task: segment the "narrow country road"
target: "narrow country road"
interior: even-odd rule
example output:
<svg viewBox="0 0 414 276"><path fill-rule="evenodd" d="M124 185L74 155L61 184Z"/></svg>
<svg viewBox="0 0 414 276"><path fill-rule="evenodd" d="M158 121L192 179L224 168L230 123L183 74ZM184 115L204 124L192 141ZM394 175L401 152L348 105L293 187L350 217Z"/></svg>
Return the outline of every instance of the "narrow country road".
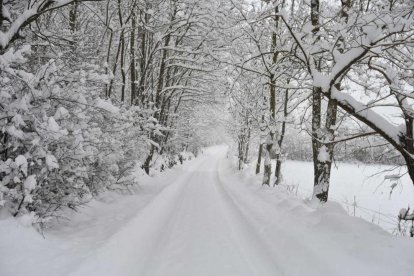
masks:
<svg viewBox="0 0 414 276"><path fill-rule="evenodd" d="M242 232L245 228L239 228L233 213L223 199L223 191L217 177L217 169L221 155L211 155L203 159L194 170L188 173L188 177L182 187L181 194L175 203L171 213L163 228L165 230L159 238L158 245L152 252L143 275L275 275L270 273L278 270L269 256L258 247L254 236L247 236Z"/></svg>
<svg viewBox="0 0 414 276"><path fill-rule="evenodd" d="M262 247L262 243L253 233L245 219L225 201L226 195L218 176L218 167L220 162L225 156L225 150L209 152L194 162L186 173L164 190L128 225L109 241L102 253L91 262L87 263L72 275L140 275L268 275L276 275L278 271L276 264ZM124 248L129 247L132 251L128 255L123 252L119 252L116 247ZM245 227L239 227L241 223Z"/></svg>
<svg viewBox="0 0 414 276"><path fill-rule="evenodd" d="M322 223L321 216L333 216L329 213L310 216L312 209L297 200L288 199L286 195L262 197L260 193L253 193L243 185L237 185L236 180L228 180L221 171L226 161L226 149L216 147L210 149L202 156L193 161L182 175L164 189L126 225L103 245L98 254L89 257L69 275L175 276L234 275L240 276L249 275L265 276L270 275L350 275L346 266L363 275L387 275L385 266L373 267L374 263L393 262L393 251L380 255L374 250L392 241L380 231L379 235L387 241L378 245L374 237L369 248L361 247L355 239L351 241L341 237L345 230L342 226L332 229ZM409 264L401 263L401 275L409 275Z"/></svg>

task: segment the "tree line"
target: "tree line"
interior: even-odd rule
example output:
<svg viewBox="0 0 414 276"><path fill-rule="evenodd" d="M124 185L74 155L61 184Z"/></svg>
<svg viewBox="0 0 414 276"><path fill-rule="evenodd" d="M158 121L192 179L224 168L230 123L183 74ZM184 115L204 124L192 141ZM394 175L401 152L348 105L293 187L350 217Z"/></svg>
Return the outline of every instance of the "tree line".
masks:
<svg viewBox="0 0 414 276"><path fill-rule="evenodd" d="M366 147L383 148L383 155L388 154L388 161L406 167L406 172L414 181L413 150L413 65L414 5L413 1L385 0L380 1L358 0L324 1L319 0L283 0L279 1L230 1L229 8L233 27L231 32L225 33L229 41L228 68L228 84L229 106L233 115L231 132L238 145L239 169L246 161L246 156L252 145L258 144L257 173L261 172L261 164L264 163L263 185L271 185L272 171L274 171L274 185L280 184L282 178L280 168L283 159L289 151L294 139L287 131L307 133L311 140L310 145L314 167L314 189L313 196L323 202L328 201L331 168L335 158L335 151L340 155L345 143L355 140L365 141ZM272 159L276 161L276 168L272 168ZM286 135L290 135L291 141L286 142ZM399 179L403 174L395 175Z"/></svg>
<svg viewBox="0 0 414 276"><path fill-rule="evenodd" d="M136 177L143 169L148 175L154 170L164 170L191 157L191 152L196 154L203 142L196 113L217 100L209 85L216 76L216 64L207 53L215 50L215 30L217 22L213 17L210 10L219 8L205 1L163 0L0 0L0 206L15 216L31 216L40 226L51 218L60 216L60 211L67 208L75 209L103 191L110 190L129 191L136 183Z"/></svg>

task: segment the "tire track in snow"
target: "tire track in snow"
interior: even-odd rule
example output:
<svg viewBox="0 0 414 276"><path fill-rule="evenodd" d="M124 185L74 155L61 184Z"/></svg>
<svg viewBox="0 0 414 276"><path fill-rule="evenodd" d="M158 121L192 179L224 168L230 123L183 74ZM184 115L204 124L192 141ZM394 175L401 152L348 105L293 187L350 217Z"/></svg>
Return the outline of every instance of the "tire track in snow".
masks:
<svg viewBox="0 0 414 276"><path fill-rule="evenodd" d="M300 223L293 224L294 218L289 221L289 224L283 223L285 227L281 227L280 223L270 220L268 214L270 210L275 215L277 215L275 205L271 204L266 198L260 197L255 193L247 189L240 185L246 191L248 196L244 196L244 193L240 192L237 195L227 189L226 186L227 181L222 180L219 167L223 167L219 164L223 159L218 161L216 173L218 188L226 200L224 200L229 206L229 210L233 210L251 226L251 230L261 242L263 246L268 254L278 266L283 275L322 275L347 275L346 271L339 271L333 267L334 265L322 258L320 253L297 238L306 232L305 230L298 231L294 228L301 228ZM291 226L290 230L286 230L287 226ZM236 180L235 176L232 181ZM295 268L298 271L294 272Z"/></svg>
<svg viewBox="0 0 414 276"><path fill-rule="evenodd" d="M251 256L247 256L240 247L240 243L232 235L233 231L228 231L231 227L227 218L222 215L225 211L213 183L214 170L206 171L202 167L211 167L215 168L217 157L212 157L206 160L200 170L194 171L192 177L188 179L189 183L187 189L183 190L184 200L175 210L174 217L175 222L162 239L164 246L159 248L153 255L153 260L143 275L181 275L227 275L269 275L267 274L257 274L251 264Z"/></svg>
<svg viewBox="0 0 414 276"><path fill-rule="evenodd" d="M124 276L133 275L141 275L143 269L150 258L151 254L159 245L159 241L158 237L162 236L162 232L165 231L165 226L171 223L171 214L174 210L175 205L179 202L183 195L183 191L189 182L188 179L192 177L192 170L204 162L204 158L202 157L188 167L189 171L161 190L144 208L139 211L135 217L122 227L120 231L111 236L105 244L99 249L97 254L86 258L79 268L67 275L74 276L92 275L109 276L120 275Z"/></svg>
<svg viewBox="0 0 414 276"><path fill-rule="evenodd" d="M220 160L217 160L215 165L216 169L214 175L214 187L217 193L221 198L220 202L223 206L224 211L237 241L243 254L249 258L250 265L253 269L253 275L287 275L280 266L277 266L278 262L277 256L272 253L265 240L259 234L257 230L254 226L254 221L247 216L238 205L235 200L225 189L219 175Z"/></svg>

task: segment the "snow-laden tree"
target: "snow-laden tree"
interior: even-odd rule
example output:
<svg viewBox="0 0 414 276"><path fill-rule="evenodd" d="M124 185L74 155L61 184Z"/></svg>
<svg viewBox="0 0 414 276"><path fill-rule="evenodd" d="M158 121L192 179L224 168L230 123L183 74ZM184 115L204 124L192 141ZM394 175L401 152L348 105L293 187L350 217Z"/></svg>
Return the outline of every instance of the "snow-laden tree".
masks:
<svg viewBox="0 0 414 276"><path fill-rule="evenodd" d="M229 18L232 26L228 27L231 31L225 34L228 42L227 47L229 55L224 62L228 66L241 72L237 82L242 83L239 94L248 93L246 82L254 83L256 87L256 96L250 99L260 104L255 108L256 127L261 133L261 141L259 145L256 173L260 173L260 167L263 160L265 165L263 180L263 185L270 185L272 174L272 164L271 159L276 159L275 178L274 186L282 181L281 171L282 161L285 155L283 151L283 143L286 132L286 126L289 122L293 110L303 102L303 96L307 89L297 88L303 77L302 68L292 62L289 47L291 38L286 35L287 31L286 27L276 15L289 8L288 1L281 1L276 4L271 1L260 1L254 2L246 1L232 2L231 7L233 12ZM248 74L252 77L244 82L238 80ZM245 108L241 105L239 113Z"/></svg>
<svg viewBox="0 0 414 276"><path fill-rule="evenodd" d="M229 122L227 122L229 132L237 144L238 169L242 170L249 160L249 152L250 154L253 139L261 135L260 127L265 128L263 120L263 108L267 109L263 102L267 91L261 79L256 77L256 75L240 70L232 70L228 73L227 90L226 92L229 99L228 108L231 115Z"/></svg>
<svg viewBox="0 0 414 276"><path fill-rule="evenodd" d="M1 87L0 102L0 205L16 216L26 215L34 222L42 223L65 208L75 208L97 194L108 189L125 190L135 183L134 174L145 161L143 157L151 148L156 147L160 154L176 159L185 146L169 138L182 135L183 130L175 127L188 119L190 103L211 101L207 87L210 80L205 73L209 68L200 68L204 61L195 48L177 48L188 39L187 45L199 45L200 38L193 40L184 36L192 24L185 15L191 11L191 3L182 2L176 12L183 16L178 23L164 16L164 11L172 7L163 3L153 9L149 1L102 1L2 1L0 76ZM163 35L169 35L170 30L174 46L163 45ZM147 58L142 66L134 56L145 52ZM193 149L194 140L188 140L186 147ZM155 24L152 20L156 15L160 16ZM182 159L189 158L190 154L183 154ZM171 54L158 56L158 52Z"/></svg>
<svg viewBox="0 0 414 276"><path fill-rule="evenodd" d="M309 133L312 139L314 170L314 196L323 202L328 199L331 166L334 159L335 147L357 138L369 139L372 135L381 136L403 156L409 174L414 180L412 160L413 147L411 93L413 89L412 82L412 67L413 5L412 1L337 1L299 0L295 1L232 1L228 21L233 26L225 25L231 32L222 31L227 40L228 55L223 63L239 70L254 74L268 85L267 108L263 109L262 125L267 133L260 144L258 165L263 154L266 160L265 164L270 165L268 151L276 154L277 164L281 160L272 149L281 143L289 112L289 107L305 107L302 114L292 110L293 117L302 119L293 121L302 124L299 128ZM269 169L267 166L263 184L269 183ZM309 103L311 113L307 112L306 103ZM276 173L281 166L276 165ZM239 112L245 107L238 107Z"/></svg>
<svg viewBox="0 0 414 276"><path fill-rule="evenodd" d="M367 125L397 149L405 159L408 172L414 180L412 160L413 146L412 139L411 98L412 84L410 80L412 73L412 60L409 54L412 48L413 24L413 1L342 1L337 3L313 0L309 2L299 0L299 7L309 7L306 9L291 7L296 12L289 14L285 11L275 14L284 24L291 39L290 45L285 49L290 51L292 57L302 66L307 77L303 82L306 85L312 85L312 135L314 147L315 177L315 185L314 196L325 202L328 196L330 168L333 156L333 145L337 142L335 138L337 110L337 106ZM389 118L378 108L385 105L393 106L404 120L399 122ZM271 12L264 12L261 17L275 17ZM327 100L327 107L322 106L322 96ZM281 1L275 1L274 5L281 5ZM325 113L325 120L320 116Z"/></svg>

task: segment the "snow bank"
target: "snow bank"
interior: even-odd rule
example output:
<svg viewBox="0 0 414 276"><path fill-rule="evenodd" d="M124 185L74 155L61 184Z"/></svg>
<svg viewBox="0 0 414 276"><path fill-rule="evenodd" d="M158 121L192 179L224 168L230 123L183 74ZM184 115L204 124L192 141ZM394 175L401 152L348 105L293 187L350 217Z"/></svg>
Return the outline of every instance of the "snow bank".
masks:
<svg viewBox="0 0 414 276"><path fill-rule="evenodd" d="M269 246L270 253L280 266L285 275L412 275L414 250L414 239L406 237L395 237L379 227L362 219L350 216L340 204L335 202L329 202L321 206L311 201L297 199L295 195L287 193L286 187L270 188L261 186L261 175L257 176L244 172L239 173L238 177L230 176L234 169L223 161L220 177L227 194L231 197L234 203L256 228L259 233ZM301 168L296 168L297 173Z"/></svg>
<svg viewBox="0 0 414 276"><path fill-rule="evenodd" d="M148 204L169 184L181 175L192 162L188 162L183 166L178 166L161 174L154 179L142 174L142 170L137 168L136 176L140 178L136 194L124 195L113 192L106 192L82 207L78 213L71 212L64 215L69 219L62 218L57 222L52 224L44 231L43 236L32 227L25 227L23 221L19 221L11 217L0 209L0 276L20 276L67 275L77 267L89 256L94 256L108 240L127 225L131 219Z"/></svg>

